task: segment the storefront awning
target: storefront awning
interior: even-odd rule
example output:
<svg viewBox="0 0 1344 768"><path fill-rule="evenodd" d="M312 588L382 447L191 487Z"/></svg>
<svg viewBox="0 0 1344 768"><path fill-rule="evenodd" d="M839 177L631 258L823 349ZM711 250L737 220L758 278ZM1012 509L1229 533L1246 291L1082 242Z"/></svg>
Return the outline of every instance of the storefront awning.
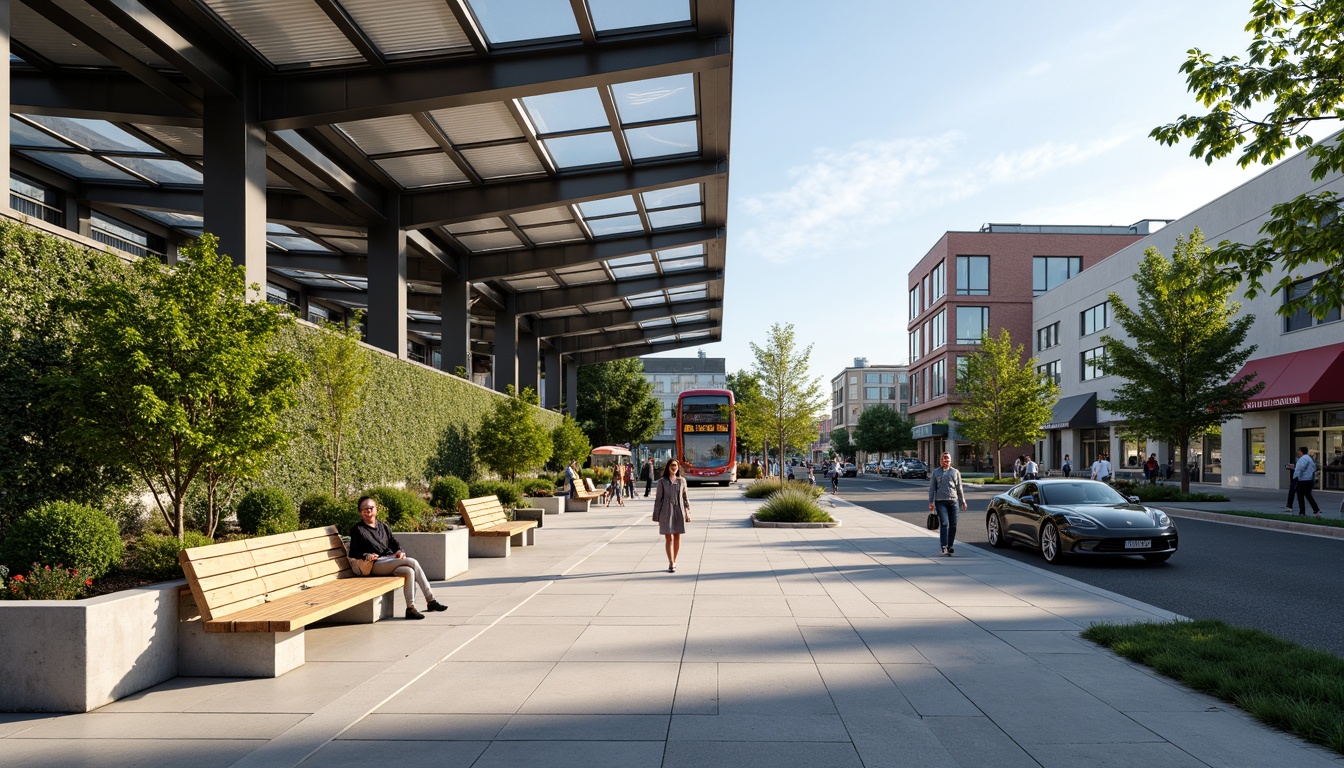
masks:
<svg viewBox="0 0 1344 768"><path fill-rule="evenodd" d="M1243 379L1254 372L1256 382L1265 382L1265 388L1245 405L1247 410L1282 408L1317 403L1344 403L1344 342L1308 350L1249 360L1233 380Z"/></svg>
<svg viewBox="0 0 1344 768"><path fill-rule="evenodd" d="M928 423L915 425L912 430L912 434L915 440L930 438L937 436L947 436L949 431L947 423L928 422Z"/></svg>
<svg viewBox="0 0 1344 768"><path fill-rule="evenodd" d="M1054 406L1050 423L1045 424L1042 428L1046 430L1059 429L1097 427L1096 406L1096 393L1087 393L1061 398Z"/></svg>

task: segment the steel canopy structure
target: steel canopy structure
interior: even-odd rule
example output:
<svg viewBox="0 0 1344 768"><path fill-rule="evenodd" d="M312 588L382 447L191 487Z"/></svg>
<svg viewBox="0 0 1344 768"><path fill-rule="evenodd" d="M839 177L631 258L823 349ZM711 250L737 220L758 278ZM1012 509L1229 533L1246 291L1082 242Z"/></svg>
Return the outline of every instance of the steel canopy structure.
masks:
<svg viewBox="0 0 1344 768"><path fill-rule="evenodd" d="M491 355L494 386L538 386L539 370L572 385L579 365L708 343L721 337L727 214L733 2L726 0L0 0L0 29L7 30L11 207L129 252L171 260L186 240L209 230L272 300L290 304L303 318L342 319L352 310L366 310L366 339L386 351L452 370L478 370ZM561 387L550 386L545 406L559 406Z"/></svg>

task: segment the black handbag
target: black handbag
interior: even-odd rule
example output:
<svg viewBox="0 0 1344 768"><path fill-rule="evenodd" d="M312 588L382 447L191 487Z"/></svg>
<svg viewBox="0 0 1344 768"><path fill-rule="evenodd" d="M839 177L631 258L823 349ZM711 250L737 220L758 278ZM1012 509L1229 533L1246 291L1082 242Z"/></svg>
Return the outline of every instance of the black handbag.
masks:
<svg viewBox="0 0 1344 768"><path fill-rule="evenodd" d="M930 530L937 530L940 528L941 524L940 518L937 512L929 512L926 521L926 528Z"/></svg>

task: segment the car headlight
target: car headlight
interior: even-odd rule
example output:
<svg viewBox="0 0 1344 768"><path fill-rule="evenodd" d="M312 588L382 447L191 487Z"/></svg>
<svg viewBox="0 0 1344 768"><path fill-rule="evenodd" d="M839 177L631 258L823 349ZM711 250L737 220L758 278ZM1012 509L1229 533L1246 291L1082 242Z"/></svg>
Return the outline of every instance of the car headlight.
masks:
<svg viewBox="0 0 1344 768"><path fill-rule="evenodd" d="M1166 513L1160 510L1152 510L1155 519L1158 526L1163 527L1171 525L1171 519Z"/></svg>
<svg viewBox="0 0 1344 768"><path fill-rule="evenodd" d="M1071 527L1083 529L1094 529L1099 526L1092 520L1081 515L1065 513L1063 516L1065 520Z"/></svg>

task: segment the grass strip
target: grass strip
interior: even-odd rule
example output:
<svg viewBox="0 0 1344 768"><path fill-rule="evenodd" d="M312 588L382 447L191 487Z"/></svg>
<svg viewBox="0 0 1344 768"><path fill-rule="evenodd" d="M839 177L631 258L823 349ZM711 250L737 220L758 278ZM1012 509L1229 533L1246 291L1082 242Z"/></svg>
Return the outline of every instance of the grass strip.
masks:
<svg viewBox="0 0 1344 768"><path fill-rule="evenodd" d="M1233 627L1216 619L1172 622L1125 624L1095 624L1082 633L1082 637L1106 647L1124 657L1147 666L1194 689L1240 707L1264 723L1344 754L1344 660L1331 654L1302 647L1257 630Z"/></svg>
<svg viewBox="0 0 1344 768"><path fill-rule="evenodd" d="M1328 518L1317 518L1311 515L1301 516L1294 514L1269 513L1246 510L1216 510L1216 514L1222 514L1299 523L1327 527L1344 528L1344 520Z"/></svg>

